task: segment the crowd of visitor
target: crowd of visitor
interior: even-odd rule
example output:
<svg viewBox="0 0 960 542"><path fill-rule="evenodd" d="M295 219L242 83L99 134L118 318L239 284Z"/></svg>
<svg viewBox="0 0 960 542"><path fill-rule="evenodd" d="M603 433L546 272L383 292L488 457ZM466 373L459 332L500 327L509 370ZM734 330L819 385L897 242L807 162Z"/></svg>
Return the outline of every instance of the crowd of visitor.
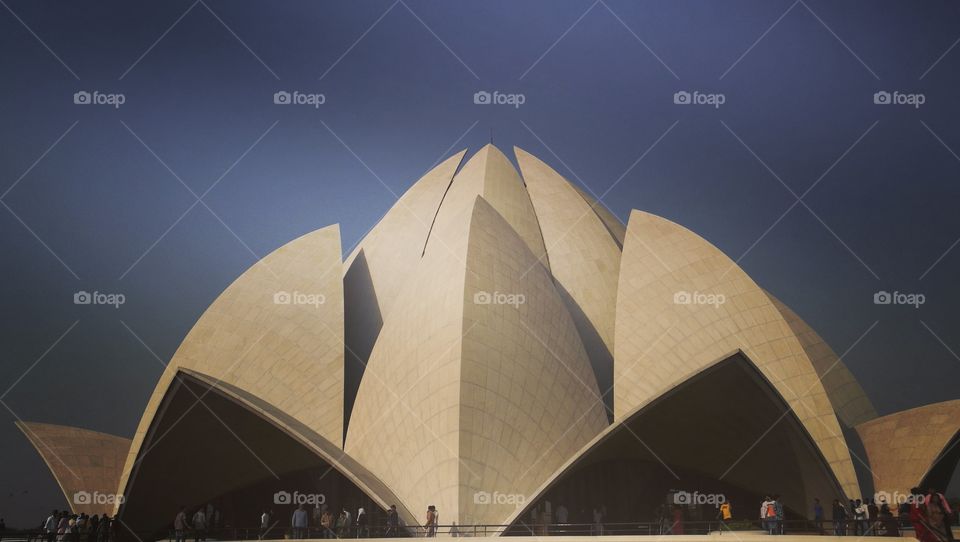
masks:
<svg viewBox="0 0 960 542"><path fill-rule="evenodd" d="M293 510L289 521L290 535L292 539L318 538L322 539L369 538L374 536L397 537L400 532L400 521L396 506L392 504L386 512L386 518L383 525L372 526L369 513L362 507L358 508L355 515L346 507L342 507L339 513L335 513L326 505L317 505L310 511L302 503ZM272 509L264 509L259 518L259 539L282 538L286 527L281 519L277 518ZM437 517L434 510L434 522Z"/></svg>
<svg viewBox="0 0 960 542"><path fill-rule="evenodd" d="M835 499L832 506L832 534L839 536L901 536L901 526L912 525L916 537L922 542L949 542L953 540L951 524L957 521L956 514L943 494L930 487L926 492L914 487L908 499L891 509L890 504L885 502L878 503L871 499L859 500L850 500L845 504ZM823 511L816 502L814 512L822 531Z"/></svg>
<svg viewBox="0 0 960 542"><path fill-rule="evenodd" d="M850 499L845 503L836 498L832 503L830 519L820 499L813 499L812 510L814 532L838 536L901 536L902 527L911 526L919 542L954 542L951 526L958 521L958 512L941 492L933 488L914 488L905 502L891 504L870 499ZM264 509L258 519L258 538L262 540L286 538L301 539L313 538L330 539L408 536L414 534L404 527L395 504L386 509L386 517L374 518L361 506L353 513L346 506L335 512L325 504L309 509L302 504L294 509L289 519L277 517L272 509ZM47 542L116 542L118 520L105 515L76 514L54 510L41 524L42 541ZM219 527L220 513L210 505L190 511L181 506L172 523L175 542L204 542L208 536L219 538L215 530ZM790 525L798 525L797 532L810 532L809 520L787 521L780 495L772 494L764 497L760 505L759 524L768 535L784 535ZM656 510L657 534L684 534L684 507L665 504ZM569 511L561 504L546 518L538 506L531 510L531 528L547 523L560 526L568 524ZM439 511L435 505L428 505L421 528L416 531L419 536L436 537L441 524ZM589 534L603 536L606 511L603 505L581 514L590 516ZM728 500L716 505L716 517L720 531L730 530L733 522L733 506ZM447 534L453 537L462 536L456 524L451 524ZM0 539L6 527L0 518Z"/></svg>
<svg viewBox="0 0 960 542"><path fill-rule="evenodd" d="M85 513L73 514L66 511L53 510L51 514L41 523L41 530L45 536L47 542L110 542L116 539L116 521L105 514L101 516L97 515L89 516Z"/></svg>

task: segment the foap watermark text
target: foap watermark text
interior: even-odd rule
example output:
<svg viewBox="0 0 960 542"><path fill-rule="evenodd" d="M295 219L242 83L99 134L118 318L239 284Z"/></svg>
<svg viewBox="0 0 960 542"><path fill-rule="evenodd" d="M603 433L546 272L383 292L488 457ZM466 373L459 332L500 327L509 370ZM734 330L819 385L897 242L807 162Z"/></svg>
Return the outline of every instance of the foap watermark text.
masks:
<svg viewBox="0 0 960 542"><path fill-rule="evenodd" d="M96 291L92 292L84 291L76 291L73 296L73 302L77 305L107 305L116 308L124 304L126 299L124 294L120 293L108 293Z"/></svg>
<svg viewBox="0 0 960 542"><path fill-rule="evenodd" d="M73 103L77 105L109 105L118 108L126 102L126 98L124 94L120 93L104 93L94 90L93 92L82 90L73 94Z"/></svg>
<svg viewBox="0 0 960 542"><path fill-rule="evenodd" d="M904 93L896 91L879 91L874 93L873 98L873 103L877 105L904 105L913 106L916 110L927 101L923 93Z"/></svg>
<svg viewBox="0 0 960 542"><path fill-rule="evenodd" d="M918 308L925 303L925 295L921 293L905 293L897 291L890 292L886 291L879 291L874 293L873 300L875 305L906 305Z"/></svg>
<svg viewBox="0 0 960 542"><path fill-rule="evenodd" d="M474 293L474 304L481 305L510 305L516 308L525 303L525 295L521 293L508 293L496 291L492 292L482 291Z"/></svg>
<svg viewBox="0 0 960 542"><path fill-rule="evenodd" d="M291 92L282 90L274 93L273 98L273 103L279 105L304 105L318 108L326 102L326 96L322 93L305 93L295 90Z"/></svg>
<svg viewBox="0 0 960 542"><path fill-rule="evenodd" d="M279 305L308 305L318 307L324 304L326 300L325 295L314 293L307 293L296 291L278 291L273 294L273 303Z"/></svg>
<svg viewBox="0 0 960 542"><path fill-rule="evenodd" d="M483 491L474 492L474 504L483 505L512 505L519 508L525 504L526 498L524 494L508 493L502 493L498 491L491 492Z"/></svg>
<svg viewBox="0 0 960 542"><path fill-rule="evenodd" d="M491 92L482 90L474 93L473 98L474 105L510 105L518 108L526 102L526 98L524 94L520 93L502 93L498 91Z"/></svg>
<svg viewBox="0 0 960 542"><path fill-rule="evenodd" d="M693 92L682 90L674 93L673 98L673 103L677 105L709 105L718 108L726 102L725 94L719 93L704 93L694 90Z"/></svg>
<svg viewBox="0 0 960 542"><path fill-rule="evenodd" d="M289 492L287 491L279 491L274 493L273 500L274 504L279 505L308 505L312 506L325 504L326 500L324 494L318 493L302 493L298 491Z"/></svg>
<svg viewBox="0 0 960 542"><path fill-rule="evenodd" d="M673 503L679 505L711 505L718 506L726 501L725 495L721 493L701 493L697 491L692 492L684 491L677 491L673 496Z"/></svg>
<svg viewBox="0 0 960 542"><path fill-rule="evenodd" d="M708 293L696 291L691 292L687 291L679 291L674 293L673 299L674 304L683 305L710 305L718 307L726 302L726 296L721 293Z"/></svg>
<svg viewBox="0 0 960 542"><path fill-rule="evenodd" d="M99 505L122 504L125 499L122 494L104 493L97 491L90 492L86 491L78 491L73 494L73 503L79 505Z"/></svg>

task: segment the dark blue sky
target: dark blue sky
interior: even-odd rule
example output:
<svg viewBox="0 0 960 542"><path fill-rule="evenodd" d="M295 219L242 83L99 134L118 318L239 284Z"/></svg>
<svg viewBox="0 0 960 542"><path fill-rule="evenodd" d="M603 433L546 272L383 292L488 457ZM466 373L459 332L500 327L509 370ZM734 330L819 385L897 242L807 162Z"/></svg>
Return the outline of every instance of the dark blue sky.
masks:
<svg viewBox="0 0 960 542"><path fill-rule="evenodd" d="M14 416L131 435L164 363L208 304L256 259L307 231L339 222L345 251L352 247L406 188L437 160L465 147L476 150L491 137L505 151L520 145L597 194L623 220L633 207L662 215L701 234L739 262L758 282L792 307L829 341L859 378L882 414L956 396L960 249L950 250L960 236L960 99L960 3L868 1L530 1L452 2L415 0L347 2L62 2L3 0L0 12L0 245L3 300L0 431L0 515L19 525L32 525L62 501L43 464L13 426ZM122 308L73 304L77 290L123 293ZM921 308L873 304L878 290L925 294ZM277 90L325 94L319 108L272 103ZM522 107L473 104L478 90L524 94ZM722 107L673 104L677 91L724 94ZM77 91L125 95L122 106L73 104ZM924 95L921 107L873 103L877 91Z"/></svg>

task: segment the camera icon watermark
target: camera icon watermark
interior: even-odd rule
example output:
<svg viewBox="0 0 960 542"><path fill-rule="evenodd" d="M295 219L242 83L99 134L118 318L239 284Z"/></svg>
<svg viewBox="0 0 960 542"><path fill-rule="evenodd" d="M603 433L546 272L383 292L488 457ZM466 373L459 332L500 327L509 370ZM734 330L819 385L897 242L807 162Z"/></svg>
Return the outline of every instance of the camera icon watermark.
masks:
<svg viewBox="0 0 960 542"><path fill-rule="evenodd" d="M873 298L874 305L909 305L918 308L925 303L926 299L924 294L920 293L905 293L897 291L891 292L882 290L874 293Z"/></svg>
<svg viewBox="0 0 960 542"><path fill-rule="evenodd" d="M290 492L281 490L273 494L273 502L277 505L310 505L308 506L322 505L326 503L325 495L320 493L301 493L297 491Z"/></svg>
<svg viewBox="0 0 960 542"><path fill-rule="evenodd" d="M488 92L490 91L481 90L473 93L473 103L477 105L511 105L518 108L526 102L526 96L521 93L502 93L499 91Z"/></svg>
<svg viewBox="0 0 960 542"><path fill-rule="evenodd" d="M526 298L524 294L520 293L512 293L479 291L474 294L473 299L474 304L479 305L509 305L519 309L520 305L525 304Z"/></svg>
<svg viewBox="0 0 960 542"><path fill-rule="evenodd" d="M880 90L873 94L873 103L877 105L904 105L913 106L916 110L927 101L924 93L902 93L896 90L892 92Z"/></svg>
<svg viewBox="0 0 960 542"><path fill-rule="evenodd" d="M311 106L317 109L322 105L326 103L326 98L324 93L303 93L296 90L292 92L280 90L273 94L273 103L279 105L304 105Z"/></svg>
<svg viewBox="0 0 960 542"><path fill-rule="evenodd" d="M673 103L677 105L708 105L718 109L722 105L726 102L725 94L719 93L702 93L699 91L691 91L681 90L673 93Z"/></svg>
<svg viewBox="0 0 960 542"><path fill-rule="evenodd" d="M102 93L98 91L88 92L90 91L81 90L73 94L73 103L77 105L110 105L117 109L126 102L126 98L124 94L120 93Z"/></svg>
<svg viewBox="0 0 960 542"><path fill-rule="evenodd" d="M91 292L81 290L73 293L73 303L77 305L108 305L118 309L120 305L124 304L126 300L125 295L121 293L106 293L97 291Z"/></svg>
<svg viewBox="0 0 960 542"><path fill-rule="evenodd" d="M673 294L673 303L679 305L711 305L717 308L726 303L726 298L725 294L719 293L708 293L696 291L691 292L687 291L678 291Z"/></svg>
<svg viewBox="0 0 960 542"><path fill-rule="evenodd" d="M278 291L273 294L273 303L277 305L308 305L317 308L321 305L325 304L326 300L325 295L316 293L307 293L296 291Z"/></svg>

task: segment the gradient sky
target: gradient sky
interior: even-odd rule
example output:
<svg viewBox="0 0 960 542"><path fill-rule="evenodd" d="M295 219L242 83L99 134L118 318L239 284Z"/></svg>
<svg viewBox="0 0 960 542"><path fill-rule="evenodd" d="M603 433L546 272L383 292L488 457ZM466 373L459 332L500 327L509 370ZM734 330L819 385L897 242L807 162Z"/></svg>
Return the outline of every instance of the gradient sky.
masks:
<svg viewBox="0 0 960 542"><path fill-rule="evenodd" d="M793 308L829 342L863 384L881 414L955 397L960 374L957 279L960 269L960 180L960 4L955 2L857 1L499 1L227 2L222 0L150 2L2 0L0 10L0 296L3 302L0 362L0 515L17 526L33 526L64 501L42 462L12 423L16 419L73 425L130 436L164 365L206 306L255 260L305 232L339 222L347 252L404 191L437 160L466 147L475 150L491 139L512 158L512 145L523 147L597 195L624 221L633 207L661 215L696 231L739 262L763 286ZM319 107L274 105L274 92L324 93L327 101ZM920 308L873 304L879 290L925 294ZM124 294L121 308L73 304L79 290ZM81 90L125 95L123 106L75 105L72 95ZM473 104L478 90L524 94L522 107ZM674 105L674 92L723 93L723 106ZM922 106L874 104L877 91L924 95Z"/></svg>

